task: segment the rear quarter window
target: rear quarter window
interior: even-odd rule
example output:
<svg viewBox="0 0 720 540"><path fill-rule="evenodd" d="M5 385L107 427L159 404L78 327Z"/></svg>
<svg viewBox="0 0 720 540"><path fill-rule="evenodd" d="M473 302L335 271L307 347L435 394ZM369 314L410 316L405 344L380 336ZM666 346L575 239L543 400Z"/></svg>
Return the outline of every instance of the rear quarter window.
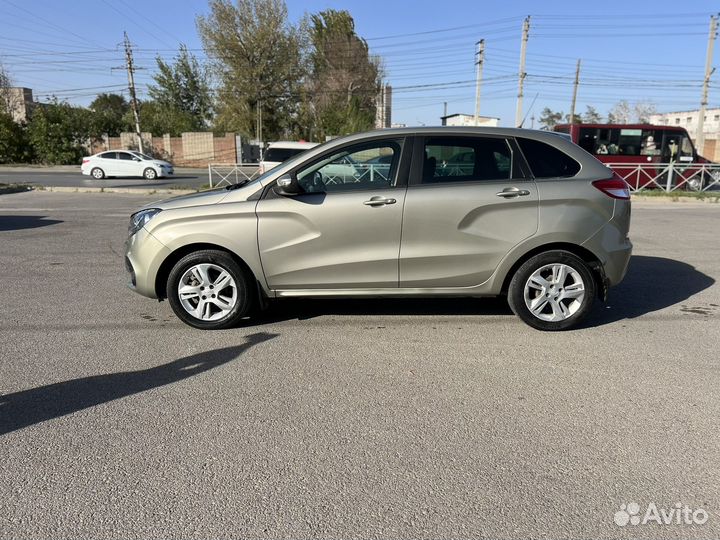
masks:
<svg viewBox="0 0 720 540"><path fill-rule="evenodd" d="M575 176L579 172L581 167L578 162L563 152L552 146L543 142L524 138L517 138L517 141L526 160L535 178L546 178L569 177Z"/></svg>

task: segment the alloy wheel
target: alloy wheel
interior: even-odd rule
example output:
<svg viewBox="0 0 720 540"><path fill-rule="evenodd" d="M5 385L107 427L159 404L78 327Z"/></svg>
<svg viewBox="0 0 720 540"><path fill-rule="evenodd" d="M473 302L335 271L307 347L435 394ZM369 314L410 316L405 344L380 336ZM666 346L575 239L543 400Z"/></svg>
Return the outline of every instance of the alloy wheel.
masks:
<svg viewBox="0 0 720 540"><path fill-rule="evenodd" d="M228 315L236 305L238 298L238 289L235 281L227 270L218 265L210 263L201 263L190 267L182 276L177 287L178 297L183 308L191 315L197 319L204 321L216 321Z"/></svg>
<svg viewBox="0 0 720 540"><path fill-rule="evenodd" d="M554 263L542 266L530 275L524 287L524 301L529 311L537 318L544 321L553 322L562 321L570 317L579 310L583 303L585 296L585 285L579 272L570 266L560 263Z"/></svg>

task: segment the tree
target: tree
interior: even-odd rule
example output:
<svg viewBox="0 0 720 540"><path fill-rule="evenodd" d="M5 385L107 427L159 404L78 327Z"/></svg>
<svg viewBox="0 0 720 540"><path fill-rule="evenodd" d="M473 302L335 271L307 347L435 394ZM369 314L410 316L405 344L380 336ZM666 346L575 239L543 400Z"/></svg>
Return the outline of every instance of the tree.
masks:
<svg viewBox="0 0 720 540"><path fill-rule="evenodd" d="M229 0L210 0L210 13L197 19L198 30L206 53L213 60L213 69L219 81L216 128L241 132L248 135L256 132L256 121L259 109L262 119L263 138L271 140L293 131L296 125L299 106L300 85L304 74L302 41L299 29L287 22L287 9L283 0L237 0L237 5L233 5Z"/></svg>
<svg viewBox="0 0 720 540"><path fill-rule="evenodd" d="M196 119L190 113L167 107L155 101L145 101L139 103L139 113L141 120L141 126L143 131L152 133L158 135L168 134L172 136L179 136L184 132L197 131ZM133 125L134 119L132 112L128 111L123 120L129 125Z"/></svg>
<svg viewBox="0 0 720 540"><path fill-rule="evenodd" d="M33 110L27 129L28 139L33 148L38 161L49 164L77 164L81 158L86 152L85 148L92 139L99 138L100 134L94 130L92 112L85 108L72 106L67 103L53 99L50 103L38 104Z"/></svg>
<svg viewBox="0 0 720 540"><path fill-rule="evenodd" d="M608 114L608 123L626 124L631 122L632 115L632 111L630 105L627 100L621 100L614 105L610 110Z"/></svg>
<svg viewBox="0 0 720 540"><path fill-rule="evenodd" d="M590 124L597 124L602 122L602 118L598 111L592 106L588 105L586 107L586 112L582 116L582 122Z"/></svg>
<svg viewBox="0 0 720 540"><path fill-rule="evenodd" d="M310 108L315 129L315 138L323 139L328 135L340 135L368 129L373 126L375 118L375 101L381 86L381 68L379 59L370 56L367 43L356 34L353 19L349 12L329 9L310 16L311 74L307 87L310 97Z"/></svg>
<svg viewBox="0 0 720 540"><path fill-rule="evenodd" d="M545 107L541 113L541 115L538 120L545 130L552 130L553 127L562 121L564 114L558 111L553 111L549 108Z"/></svg>
<svg viewBox="0 0 720 540"><path fill-rule="evenodd" d="M94 121L95 131L110 136L117 136L123 131L130 131L132 124L128 124L124 117L129 110L129 104L121 94L101 93L94 99L89 108L94 114Z"/></svg>
<svg viewBox="0 0 720 540"><path fill-rule="evenodd" d="M161 107L171 113L178 113L190 119L190 131L206 130L212 117L213 99L206 69L200 65L195 55L189 52L185 45L181 45L179 52L172 64L166 63L159 55L156 59L159 72L152 76L156 83L148 87L149 96ZM143 119L143 129L146 123Z"/></svg>
<svg viewBox="0 0 720 540"><path fill-rule="evenodd" d="M638 123L650 123L650 116L657 113L655 104L649 101L642 101L634 103L633 110L635 118Z"/></svg>
<svg viewBox="0 0 720 540"><path fill-rule="evenodd" d="M0 164L30 161L29 146L27 143L25 131L24 127L16 123L10 114L0 111Z"/></svg>

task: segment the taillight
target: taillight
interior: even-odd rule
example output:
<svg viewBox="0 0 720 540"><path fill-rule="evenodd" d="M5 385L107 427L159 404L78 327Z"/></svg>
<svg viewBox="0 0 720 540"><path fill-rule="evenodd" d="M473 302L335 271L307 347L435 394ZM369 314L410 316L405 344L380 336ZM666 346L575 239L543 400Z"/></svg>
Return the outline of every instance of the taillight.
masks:
<svg viewBox="0 0 720 540"><path fill-rule="evenodd" d="M83 158L82 163L84 164L89 162L89 159L87 159Z"/></svg>
<svg viewBox="0 0 720 540"><path fill-rule="evenodd" d="M615 199L628 200L630 199L630 193L629 186L616 172L612 178L603 180L599 180L592 182L592 185L610 197Z"/></svg>

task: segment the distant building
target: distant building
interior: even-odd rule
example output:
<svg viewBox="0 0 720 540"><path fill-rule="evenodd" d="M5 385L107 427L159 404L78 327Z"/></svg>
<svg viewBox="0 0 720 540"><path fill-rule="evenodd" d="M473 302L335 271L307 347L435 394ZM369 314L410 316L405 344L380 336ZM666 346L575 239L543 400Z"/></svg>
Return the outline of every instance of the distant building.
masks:
<svg viewBox="0 0 720 540"><path fill-rule="evenodd" d="M475 126L475 115L457 113L441 117L441 126ZM477 125L485 127L497 127L499 122L499 118L493 117L479 116Z"/></svg>
<svg viewBox="0 0 720 540"><path fill-rule="evenodd" d="M714 161L720 161L720 143L717 142L720 137L720 108L706 109L704 120L703 129L705 141L703 149L697 148L697 151L703 156ZM694 110L652 114L649 117L649 124L681 127L687 130L694 143L696 142L699 116L699 109Z"/></svg>
<svg viewBox="0 0 720 540"><path fill-rule="evenodd" d="M376 99L376 114L375 127L379 129L382 128L389 128L392 124L392 87L387 84L383 86Z"/></svg>
<svg viewBox="0 0 720 540"><path fill-rule="evenodd" d="M28 120L33 103L32 89L21 87L9 87L0 89L0 102L2 106L12 117L15 122L20 123L26 123Z"/></svg>
<svg viewBox="0 0 720 540"><path fill-rule="evenodd" d="M393 128L404 128L408 126L404 123L392 123L391 126Z"/></svg>

